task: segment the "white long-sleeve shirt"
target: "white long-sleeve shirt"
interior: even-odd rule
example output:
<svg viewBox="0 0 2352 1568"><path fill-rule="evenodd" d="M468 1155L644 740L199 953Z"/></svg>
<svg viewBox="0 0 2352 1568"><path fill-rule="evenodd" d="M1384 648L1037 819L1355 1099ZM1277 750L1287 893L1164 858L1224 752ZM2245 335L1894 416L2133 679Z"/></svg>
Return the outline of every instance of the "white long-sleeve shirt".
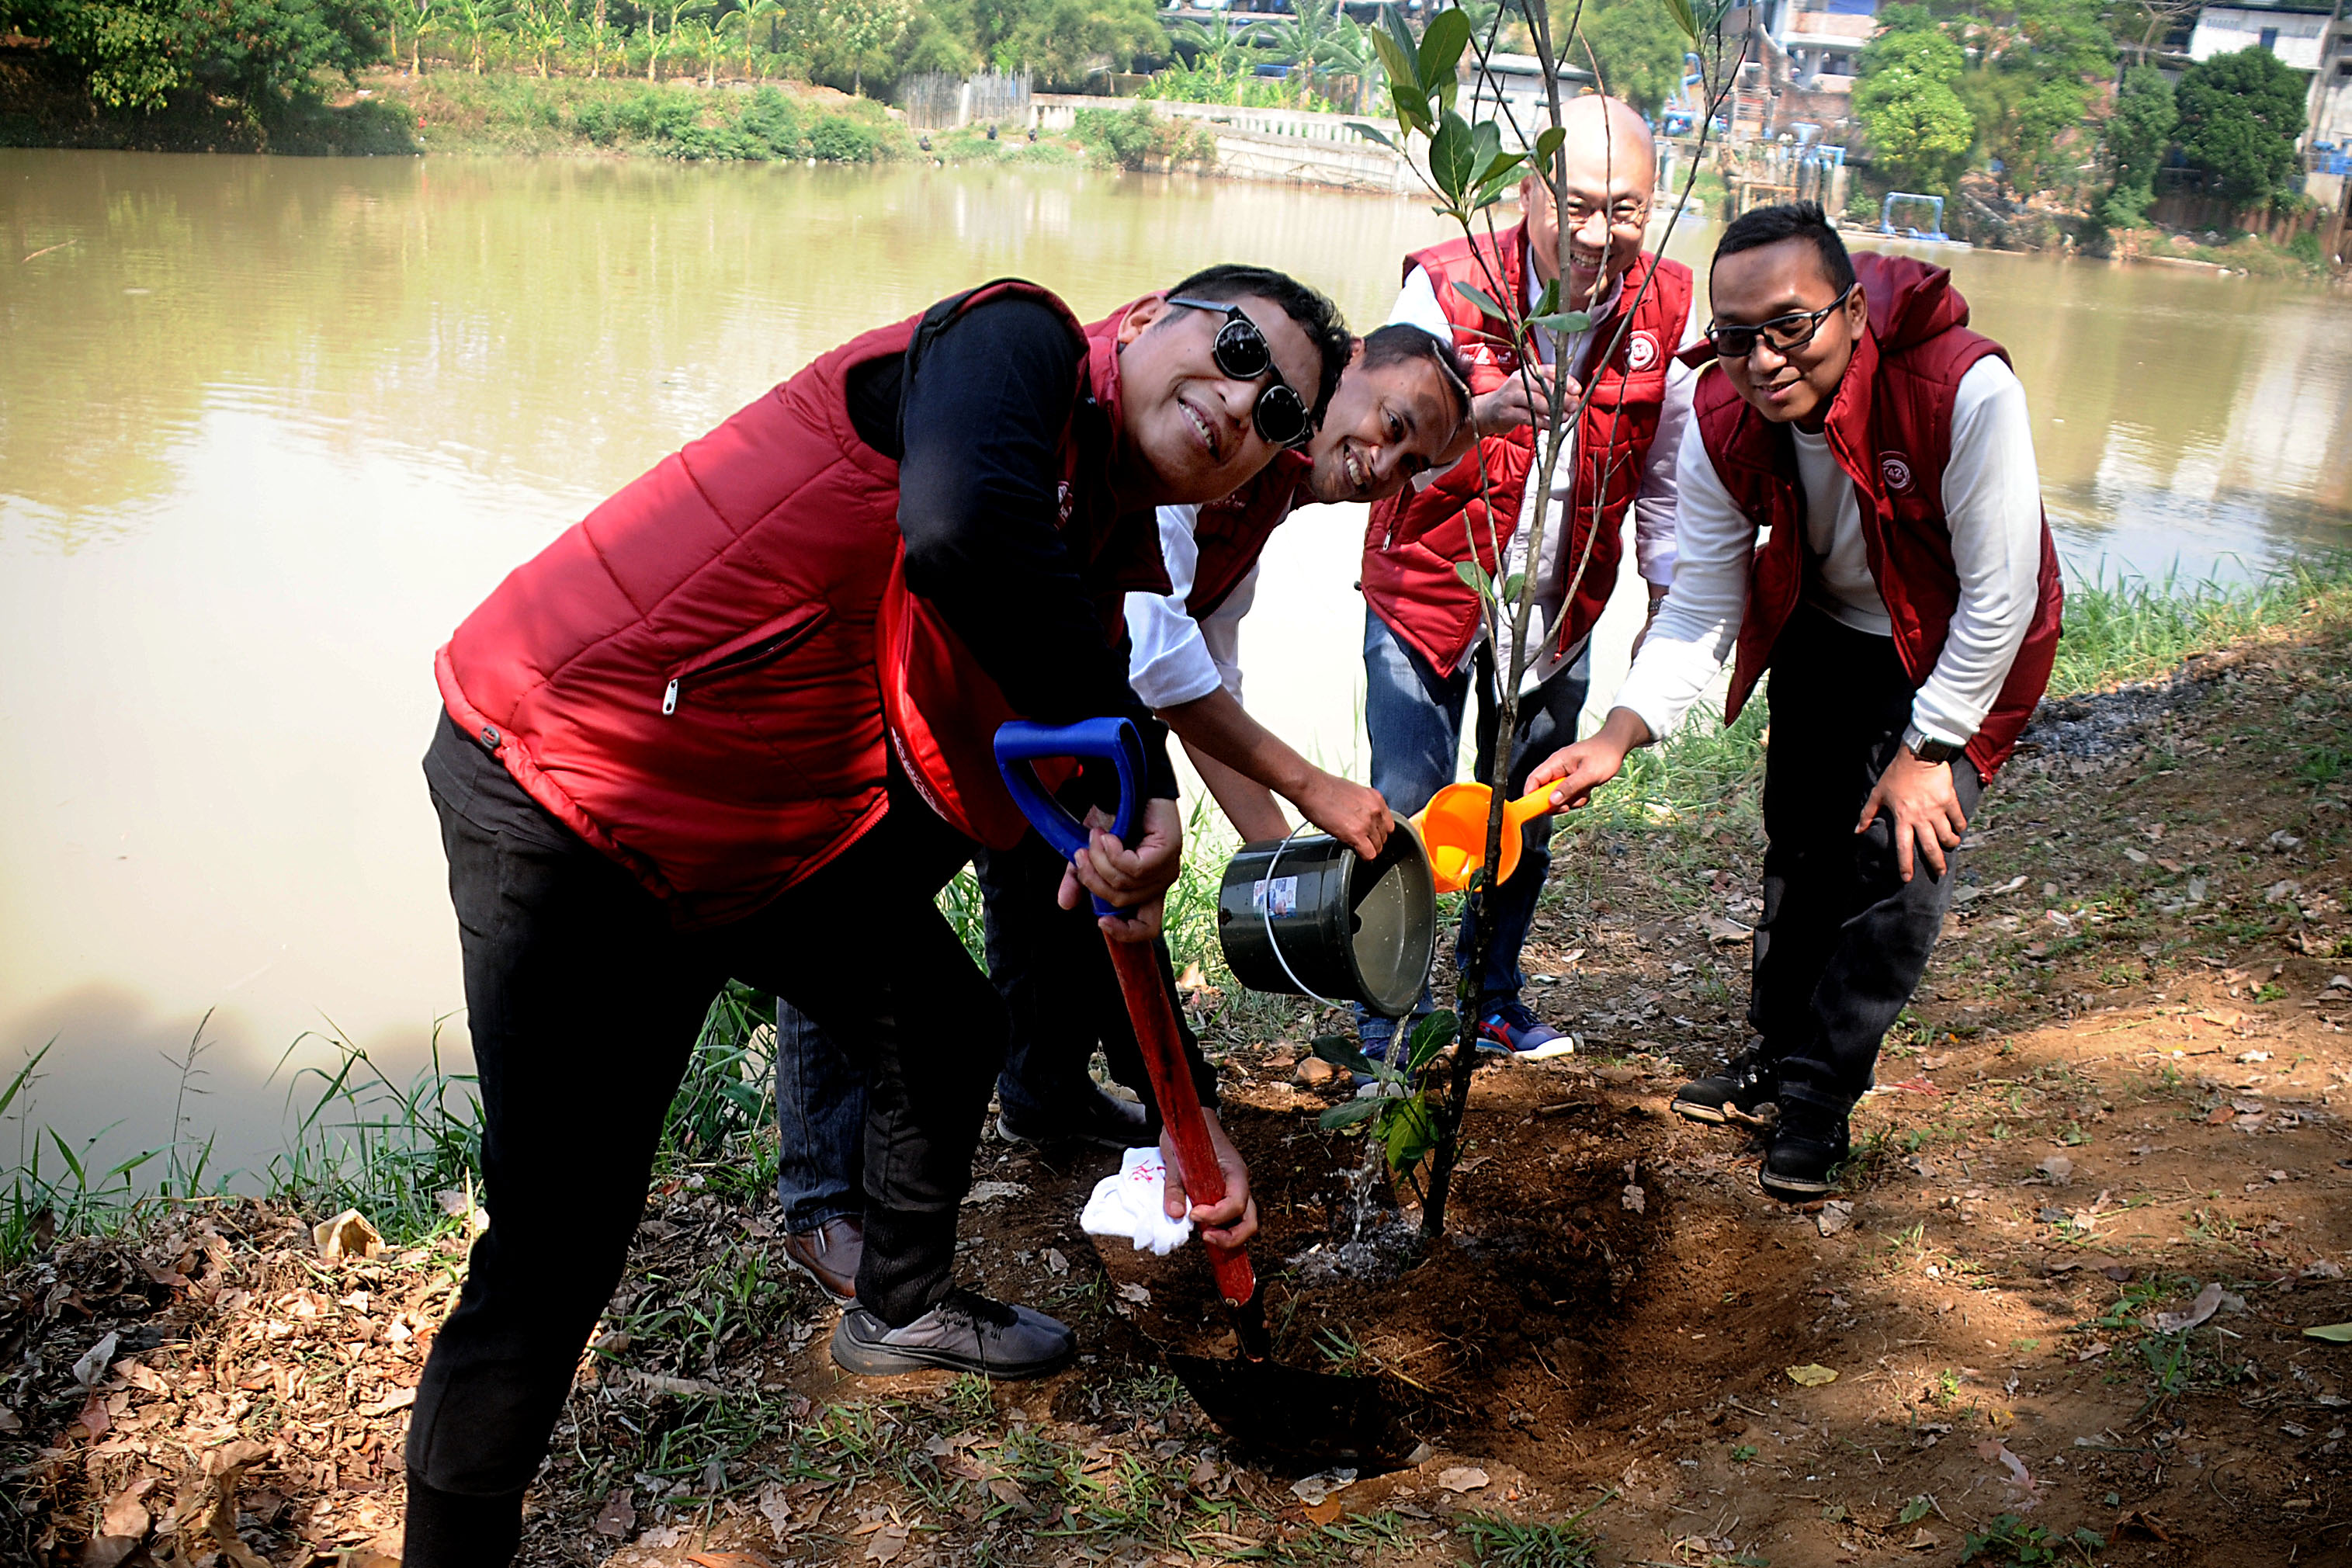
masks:
<svg viewBox="0 0 2352 1568"><path fill-rule="evenodd" d="M1960 591L1943 651L1915 700L1912 722L1929 737L1958 745L1972 739L1996 699L2032 622L2039 596L2042 508L2030 417L2021 384L2004 361L1989 355L1966 372L1956 389L1951 448L1941 489ZM1736 647L1758 529L1731 500L1694 425L1685 433L1678 457L1680 510L1677 568L1671 589L1616 699L1661 739L1671 732ZM1854 487L1828 451L1827 439L1791 428L1806 509L1806 547L1815 560L1808 577L1808 603L1859 631L1891 636L1888 615L1869 571Z"/></svg>
<svg viewBox="0 0 2352 1568"><path fill-rule="evenodd" d="M1239 701L1243 681L1238 661L1238 626L1253 603L1260 568L1256 563L1210 616L1196 620L1185 606L1197 575L1199 550L1196 533L1199 508L1193 505L1164 505L1156 509L1162 554L1171 590L1167 595L1130 591L1123 605L1131 644L1129 673L1131 689L1151 709L1160 711L1212 694L1222 687Z"/></svg>
<svg viewBox="0 0 2352 1568"><path fill-rule="evenodd" d="M1643 580L1663 588L1674 580L1676 554L1677 452L1689 420L1696 371L1670 359L1665 396L1633 505L1636 567ZM1575 427L1570 426L1557 466L1541 561L1538 565L1534 637L1542 645L1563 607L1565 584L1559 550L1563 512L1573 489ZM1538 328L1531 334L1542 363L1565 362L1573 376L1584 379L1594 347L1612 340L1608 321L1625 300L1622 278L1588 311L1591 322L1586 331L1559 337ZM1425 269L1416 267L1409 273L1389 320L1420 327L1450 342L1454 330ZM1533 520L1534 486L1525 492L1503 575L1527 570L1526 551ZM1532 689L1581 653L1581 644L1565 650L1547 647L1526 673L1524 684ZM1700 332L1696 295L1676 344L1658 346L1670 354L1696 341ZM1531 262L1525 277L1526 308L1532 311L1543 290ZM1462 460L1475 461L1475 451Z"/></svg>

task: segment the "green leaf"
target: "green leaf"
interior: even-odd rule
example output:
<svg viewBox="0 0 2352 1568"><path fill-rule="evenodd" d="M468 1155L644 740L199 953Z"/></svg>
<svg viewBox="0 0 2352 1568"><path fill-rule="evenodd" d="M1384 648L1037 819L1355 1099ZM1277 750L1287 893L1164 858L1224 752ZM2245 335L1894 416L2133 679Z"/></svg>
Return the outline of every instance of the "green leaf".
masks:
<svg viewBox="0 0 2352 1568"><path fill-rule="evenodd" d="M1497 320L1505 320L1505 313L1501 306L1482 289L1464 280L1454 279L1453 286L1456 290L1477 305L1483 313Z"/></svg>
<svg viewBox="0 0 2352 1568"><path fill-rule="evenodd" d="M1531 318L1528 324L1531 327L1538 327L1558 334L1571 334L1588 331L1592 323L1589 313L1580 312L1551 313Z"/></svg>
<svg viewBox="0 0 2352 1568"><path fill-rule="evenodd" d="M1913 1497L1898 1513L1897 1524L1906 1525L1915 1523L1932 1510L1934 1506L1932 1500L1926 1495Z"/></svg>
<svg viewBox="0 0 2352 1568"><path fill-rule="evenodd" d="M1696 43L1699 36L1698 25L1690 0L1665 0L1669 15L1686 39Z"/></svg>
<svg viewBox="0 0 2352 1568"><path fill-rule="evenodd" d="M1349 1100L1324 1110L1318 1117L1318 1126L1325 1131L1336 1130L1370 1119L1381 1110L1384 1102L1376 1099Z"/></svg>
<svg viewBox="0 0 2352 1568"><path fill-rule="evenodd" d="M1501 600L1507 605L1516 603L1526 582L1526 574L1522 573L1514 573L1504 581L1500 592Z"/></svg>
<svg viewBox="0 0 2352 1568"><path fill-rule="evenodd" d="M1523 155L1516 153L1497 153L1482 169L1477 180L1482 195L1503 184L1516 184L1523 164Z"/></svg>
<svg viewBox="0 0 2352 1568"><path fill-rule="evenodd" d="M1374 31L1370 36L1391 89L1400 99L1410 96L1425 106L1427 94L1420 89L1413 47L1409 40L1402 47L1385 32Z"/></svg>
<svg viewBox="0 0 2352 1568"><path fill-rule="evenodd" d="M1413 1166L1434 1148L1437 1141L1436 1129L1421 1097L1386 1101L1382 1127L1388 1161L1392 1170L1402 1171Z"/></svg>
<svg viewBox="0 0 2352 1568"><path fill-rule="evenodd" d="M1455 563L1455 574L1465 584L1483 596L1489 593L1492 580L1480 563L1474 558Z"/></svg>
<svg viewBox="0 0 2352 1568"><path fill-rule="evenodd" d="M1394 140L1382 131L1366 122L1352 121L1347 122L1349 127L1381 145L1394 151L1398 150Z"/></svg>
<svg viewBox="0 0 2352 1568"><path fill-rule="evenodd" d="M1472 184L1475 171L1475 153L1471 127L1458 113L1447 108L1430 145L1429 163L1433 183L1452 205L1461 205ZM1458 15L1452 11L1443 15Z"/></svg>
<svg viewBox="0 0 2352 1568"><path fill-rule="evenodd" d="M2352 1343L2352 1322L2343 1322L2330 1325L2309 1327L2303 1331L2305 1336L2331 1342L2341 1343Z"/></svg>
<svg viewBox="0 0 2352 1568"><path fill-rule="evenodd" d="M1423 1017L1414 1027L1410 1038L1408 1055L1409 1070L1417 1072L1454 1039L1459 1023L1455 1014L1449 1010L1438 1010Z"/></svg>
<svg viewBox="0 0 2352 1568"><path fill-rule="evenodd" d="M1473 165L1482 172L1478 177L1483 181L1486 177L1485 171L1502 157L1499 127L1491 119L1475 122L1471 129Z"/></svg>
<svg viewBox="0 0 2352 1568"><path fill-rule="evenodd" d="M1344 1036L1328 1035L1316 1037L1310 1045L1313 1054L1332 1065L1369 1076L1376 1074L1378 1068L1363 1052L1355 1041Z"/></svg>
<svg viewBox="0 0 2352 1568"><path fill-rule="evenodd" d="M1534 308L1535 314L1538 316L1548 315L1557 311L1559 300L1559 281L1555 279L1546 283Z"/></svg>
<svg viewBox="0 0 2352 1568"><path fill-rule="evenodd" d="M1458 84L1457 65L1471 38L1471 26L1465 14L1456 6L1438 13L1427 25L1418 48L1418 79L1423 91L1438 96L1450 106ZM1688 0L1682 0L1687 15Z"/></svg>
<svg viewBox="0 0 2352 1568"><path fill-rule="evenodd" d="M1381 34L1397 46L1402 58L1415 63L1406 74L1415 81L1419 80L1417 61L1419 44L1403 16L1393 4L1382 6Z"/></svg>
<svg viewBox="0 0 2352 1568"><path fill-rule="evenodd" d="M1391 89L1392 106L1401 126L1409 133L1414 131L1429 133L1433 128L1429 104L1417 87L1402 84L1392 84Z"/></svg>
<svg viewBox="0 0 2352 1568"><path fill-rule="evenodd" d="M1538 164L1548 163L1564 142L1565 132L1563 127L1553 126L1546 129L1538 137L1533 151L1532 161Z"/></svg>

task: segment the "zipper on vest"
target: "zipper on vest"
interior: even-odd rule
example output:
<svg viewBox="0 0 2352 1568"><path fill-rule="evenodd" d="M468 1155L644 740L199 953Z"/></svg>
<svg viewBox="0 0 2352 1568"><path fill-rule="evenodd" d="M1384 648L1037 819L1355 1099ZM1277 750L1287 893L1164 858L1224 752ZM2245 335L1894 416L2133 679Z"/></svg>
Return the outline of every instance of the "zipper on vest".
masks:
<svg viewBox="0 0 2352 1568"><path fill-rule="evenodd" d="M678 704L682 684L688 679L702 682L733 674L782 655L810 636L825 617L825 606L818 605L799 615L767 636L744 646L689 665L667 680L660 710L667 717L674 714Z"/></svg>

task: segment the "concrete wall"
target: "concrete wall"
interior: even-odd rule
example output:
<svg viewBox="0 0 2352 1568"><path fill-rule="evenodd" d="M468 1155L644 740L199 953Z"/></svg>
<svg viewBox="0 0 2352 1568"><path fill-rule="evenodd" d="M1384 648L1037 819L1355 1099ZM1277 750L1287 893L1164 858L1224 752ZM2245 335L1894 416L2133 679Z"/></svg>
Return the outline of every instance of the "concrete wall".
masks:
<svg viewBox="0 0 2352 1568"><path fill-rule="evenodd" d="M2197 61L2260 45L2263 32L2277 30L2271 50L2281 61L2301 70L2316 70L2322 63L2322 41L2330 22L2326 15L2304 15L2269 10L2209 6L2200 16L2191 37L2189 55Z"/></svg>

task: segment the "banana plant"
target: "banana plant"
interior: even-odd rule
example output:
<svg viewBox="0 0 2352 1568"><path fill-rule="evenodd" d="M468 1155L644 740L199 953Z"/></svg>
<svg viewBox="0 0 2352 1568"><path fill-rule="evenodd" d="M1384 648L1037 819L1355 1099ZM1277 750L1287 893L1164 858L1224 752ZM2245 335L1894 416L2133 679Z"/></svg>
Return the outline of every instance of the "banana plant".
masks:
<svg viewBox="0 0 2352 1568"><path fill-rule="evenodd" d="M1566 176L1560 63L1569 45L1589 58L1579 40L1582 5L1575 0L1556 41L1551 6L1541 0L1486 0L1475 14L1457 5L1433 15L1418 37L1392 5L1368 31L1386 79L1394 132L1360 121L1353 128L1374 142L1408 153L1418 137L1423 157L1413 165L1437 212L1467 237L1496 237L1495 208L1528 175L1540 180L1560 211ZM1475 1016L1475 979L1466 965L1458 976L1455 1012L1433 1014L1411 1033L1404 1068L1372 1074L1379 1091L1333 1109L1336 1125L1364 1124L1423 1199L1423 1238L1441 1237L1475 1061L1475 1037L1460 1032L1456 1018ZM1521 680L1533 658L1528 635L1538 586L1524 572L1494 577L1474 552L1456 570L1476 595L1490 644L1508 652L1509 668L1496 671L1500 713L1486 776L1507 778ZM1591 329L1588 311L1563 309L1556 281L1528 309L1521 281L1487 273L1482 286L1462 279L1453 286L1480 310L1488 341L1512 353L1523 378L1539 374L1537 332L1565 338ZM1700 58L1706 110L1666 234L1685 210L1717 109L1727 100L1744 44L1727 48L1723 29L1735 0L1657 0ZM1496 37L1508 22L1525 25L1546 89L1542 117L1529 125L1489 85ZM1547 497L1584 412L1586 395L1549 399L1549 414L1536 430L1537 462L1527 482ZM1597 496L1593 523L1574 563L1563 563L1562 604L1573 604L1601 528ZM1482 868L1465 895L1465 951L1475 951L1489 889ZM1492 792L1483 865L1499 865L1507 790ZM1612 315L1612 336L1593 347L1596 363L1612 354L1640 305L1638 298ZM1539 562L1550 508L1539 505L1531 511L1525 559ZM1573 226L1559 224L1556 277L1570 275ZM1486 507L1486 559L1507 563L1491 504ZM1474 447L1483 498L1487 485L1483 445ZM1466 114L1461 107L1466 54L1473 88ZM1425 1184L1413 1172L1427 1159ZM1544 405L1529 384L1530 405Z"/></svg>

